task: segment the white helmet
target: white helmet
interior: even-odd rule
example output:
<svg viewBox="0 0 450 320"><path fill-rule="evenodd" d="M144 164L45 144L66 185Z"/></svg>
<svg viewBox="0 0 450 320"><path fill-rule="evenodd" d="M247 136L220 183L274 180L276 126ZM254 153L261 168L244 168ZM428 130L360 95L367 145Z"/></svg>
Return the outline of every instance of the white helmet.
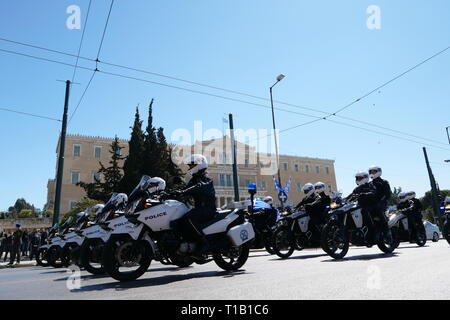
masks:
<svg viewBox="0 0 450 320"><path fill-rule="evenodd" d="M114 196L113 203L114 204L116 208L125 207L127 204L128 200L128 196L124 193L119 193Z"/></svg>
<svg viewBox="0 0 450 320"><path fill-rule="evenodd" d="M446 196L444 202L446 204L450 204L450 196Z"/></svg>
<svg viewBox="0 0 450 320"><path fill-rule="evenodd" d="M310 196L314 191L314 185L312 183L308 183L304 185L302 189L304 192L306 197Z"/></svg>
<svg viewBox="0 0 450 320"><path fill-rule="evenodd" d="M204 170L208 168L208 163L206 158L202 155L198 154L194 154L184 159L184 163L189 166L189 168L187 172L192 175L196 174L197 173L202 170Z"/></svg>
<svg viewBox="0 0 450 320"><path fill-rule="evenodd" d="M381 176L382 172L382 171L381 167L377 166L371 166L368 171L369 171L370 177L372 180L377 178Z"/></svg>
<svg viewBox="0 0 450 320"><path fill-rule="evenodd" d="M154 177L148 180L149 186L147 190L150 194L154 193L158 191L162 191L165 189L166 185L166 183L164 179L158 177Z"/></svg>
<svg viewBox="0 0 450 320"><path fill-rule="evenodd" d="M273 198L271 196L267 196L263 198L264 199L262 200L268 204L272 205L273 203Z"/></svg>
<svg viewBox="0 0 450 320"><path fill-rule="evenodd" d="M406 196L407 200L410 200L416 197L416 193L414 191L410 191L406 193Z"/></svg>
<svg viewBox="0 0 450 320"><path fill-rule="evenodd" d="M319 181L314 184L315 193L321 193L325 191L325 185L324 183Z"/></svg>
<svg viewBox="0 0 450 320"><path fill-rule="evenodd" d="M407 197L407 193L405 192L400 192L398 195L399 203L400 203L404 202L408 200Z"/></svg>
<svg viewBox="0 0 450 320"><path fill-rule="evenodd" d="M359 172L355 174L355 181L358 186L369 182L369 174L366 172Z"/></svg>
<svg viewBox="0 0 450 320"><path fill-rule="evenodd" d="M94 212L94 216L99 216L97 215L101 212L105 205L101 204L97 204L95 205L91 208L92 213L93 212Z"/></svg>

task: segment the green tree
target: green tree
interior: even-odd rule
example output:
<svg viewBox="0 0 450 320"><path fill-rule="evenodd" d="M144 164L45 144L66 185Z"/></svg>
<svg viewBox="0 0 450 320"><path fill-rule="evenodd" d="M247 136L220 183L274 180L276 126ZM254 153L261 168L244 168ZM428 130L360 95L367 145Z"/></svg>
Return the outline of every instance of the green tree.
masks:
<svg viewBox="0 0 450 320"><path fill-rule="evenodd" d="M21 198L17 199L13 207L14 207L14 217L17 217L20 212L25 209L33 210L32 211L34 214L35 210L35 209L33 205L28 203L24 198Z"/></svg>
<svg viewBox="0 0 450 320"><path fill-rule="evenodd" d="M148 120L146 129L145 133L144 144L144 150L142 168L142 174L148 175L152 177L160 175L161 170L161 160L160 156L158 152L158 141L155 127L153 125L153 117L152 113L153 109L153 104L154 100L152 99L149 105Z"/></svg>
<svg viewBox="0 0 450 320"><path fill-rule="evenodd" d="M129 153L125 160L123 168L123 177L119 185L119 191L128 194L133 190L138 183L142 175L142 165L144 161L144 154L145 150L144 145L144 134L142 130L142 121L140 120L138 107L136 108L135 119L134 124L132 128L131 138L129 141Z"/></svg>
<svg viewBox="0 0 450 320"><path fill-rule="evenodd" d="M36 217L36 213L33 210L29 209L23 209L19 212L18 217L21 218L27 218Z"/></svg>
<svg viewBox="0 0 450 320"><path fill-rule="evenodd" d="M88 208L89 208L99 203L100 203L100 201L84 197L83 199L76 203L76 205L70 210L64 214L61 220L61 224L65 222L70 216L75 216L77 213L82 212Z"/></svg>
<svg viewBox="0 0 450 320"><path fill-rule="evenodd" d="M396 188L395 186L394 189L392 193L390 200L389 198L388 205L391 206L397 206L399 202L398 194L402 192L402 188L400 187Z"/></svg>
<svg viewBox="0 0 450 320"><path fill-rule="evenodd" d="M422 204L423 208L423 214L426 219L434 223L438 223L434 217L433 204L431 191L427 191L424 196L420 200ZM441 205L442 201L444 200L446 196L450 196L450 190L439 190L438 193L438 197L441 198L437 200L439 201L438 205Z"/></svg>
<svg viewBox="0 0 450 320"><path fill-rule="evenodd" d="M173 162L171 157L172 151L172 146L169 146L164 135L164 129L160 127L157 132L158 144L158 154L160 158L161 162L159 176L165 180L166 182L167 189L176 189L180 188L184 186L184 182L182 178L183 174L180 168Z"/></svg>
<svg viewBox="0 0 450 320"><path fill-rule="evenodd" d="M88 198L105 202L109 199L113 192L115 192L118 190L120 182L123 176L118 162L124 159L121 155L121 149L124 149L120 145L116 135L112 143L109 151L111 155L111 159L109 162L110 166L106 167L99 161L100 168L98 172L104 179L99 179L95 177L95 182L91 183L79 182L78 185L82 187L85 191Z"/></svg>
<svg viewBox="0 0 450 320"><path fill-rule="evenodd" d="M52 211L54 210L45 209L47 210L44 210L43 216L46 217L53 217L54 212Z"/></svg>

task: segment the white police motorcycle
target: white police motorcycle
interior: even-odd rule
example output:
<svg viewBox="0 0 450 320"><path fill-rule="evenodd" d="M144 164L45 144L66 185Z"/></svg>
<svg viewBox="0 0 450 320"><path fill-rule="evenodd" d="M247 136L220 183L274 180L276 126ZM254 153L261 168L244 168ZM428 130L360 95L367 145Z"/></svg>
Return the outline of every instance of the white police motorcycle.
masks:
<svg viewBox="0 0 450 320"><path fill-rule="evenodd" d="M395 211L389 216L388 225L390 229L395 231L395 245L397 248L401 241L409 241L409 230L410 228L407 215L406 215L400 211ZM425 245L427 240L426 232L424 227L422 223L418 224L416 227L415 231L414 239L417 245L421 247Z"/></svg>
<svg viewBox="0 0 450 320"><path fill-rule="evenodd" d="M52 241L56 236L58 229L58 223L51 228L50 229L48 233L47 239L45 240L46 244L41 245L38 249L37 253L36 258L37 265L44 267L50 266L49 265L47 253Z"/></svg>
<svg viewBox="0 0 450 320"><path fill-rule="evenodd" d="M126 194L122 193L114 193L105 205L101 209L101 211L96 213L96 221L82 231L85 239L80 248L80 264L84 269L92 274L102 274L105 272L101 262L104 245L108 240L116 224L129 223L123 216L124 212L122 211L126 205L128 198Z"/></svg>
<svg viewBox="0 0 450 320"><path fill-rule="evenodd" d="M209 244L208 253L200 257L194 254L194 245L185 241L173 229L170 223L182 217L190 210L185 204L176 200L165 200L161 197L148 200L149 176L143 176L139 184L129 196L127 210L125 217L130 223L117 224L105 245L102 262L107 273L116 280L127 281L136 279L146 272L153 259L166 264L171 264L183 267L188 266L193 263L203 264L214 260L219 267L225 270L236 270L243 266L248 258L251 242L255 235L252 225L245 218L245 208L236 208L232 210L219 211L214 219L204 226L202 230Z"/></svg>
<svg viewBox="0 0 450 320"><path fill-rule="evenodd" d="M55 268L59 268L64 266L65 264L61 257L62 249L65 244L65 240L64 236L68 233L75 220L71 215L60 227L58 231L55 236L51 238L46 254L47 261L49 265Z"/></svg>
<svg viewBox="0 0 450 320"><path fill-rule="evenodd" d="M381 227L379 217L371 217L369 213L364 214L357 202L352 202L353 199L347 199L348 202L339 199L330 205L331 209L328 214L328 221L322 229L321 244L323 250L334 259L342 259L348 252L350 243L356 246L365 246L370 247L376 244L383 253L391 253L396 249L395 237L396 239L395 230L391 229L392 233L392 240L388 241L387 237L380 231Z"/></svg>

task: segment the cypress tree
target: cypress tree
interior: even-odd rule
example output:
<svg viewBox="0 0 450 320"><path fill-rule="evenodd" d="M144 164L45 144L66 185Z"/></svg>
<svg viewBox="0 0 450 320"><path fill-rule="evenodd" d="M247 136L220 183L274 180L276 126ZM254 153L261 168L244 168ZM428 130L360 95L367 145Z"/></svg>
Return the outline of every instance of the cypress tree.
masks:
<svg viewBox="0 0 450 320"><path fill-rule="evenodd" d="M103 177L103 182L95 177L93 183L89 183L79 182L78 185L82 187L87 194L88 198L105 202L109 199L113 192L117 191L121 180L123 175L119 166L119 161L125 159L121 155L121 149L124 149L120 145L116 135L115 138L110 147L111 160L109 162L110 166L106 167L99 161L100 168L97 173L101 174Z"/></svg>
<svg viewBox="0 0 450 320"><path fill-rule="evenodd" d="M181 170L171 159L172 147L168 145L164 133L164 129L160 127L157 132L158 144L158 153L161 161L160 172L159 176L165 180L167 189L176 189L180 188L184 186L184 182L182 178L183 174Z"/></svg>
<svg viewBox="0 0 450 320"><path fill-rule="evenodd" d="M123 168L124 175L119 185L119 192L123 192L129 194L136 186L138 184L143 173L142 169L142 165L144 160L144 134L142 130L142 121L140 120L138 107L136 109L135 118L130 140L129 141L129 153L125 160Z"/></svg>
<svg viewBox="0 0 450 320"><path fill-rule="evenodd" d="M156 132L156 130L153 125L153 121L152 110L154 99L152 99L149 105L148 117L148 121L145 133L144 150L142 168L142 173L153 177L158 175L161 170L161 165L160 156L158 153L158 142Z"/></svg>

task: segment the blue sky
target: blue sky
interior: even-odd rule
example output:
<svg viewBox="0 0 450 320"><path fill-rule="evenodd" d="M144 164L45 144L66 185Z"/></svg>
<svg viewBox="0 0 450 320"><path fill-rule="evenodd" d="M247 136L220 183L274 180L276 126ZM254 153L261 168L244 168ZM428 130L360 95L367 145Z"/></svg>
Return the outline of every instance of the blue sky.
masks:
<svg viewBox="0 0 450 320"><path fill-rule="evenodd" d="M424 59L450 45L449 2L444 0L426 1L271 1L267 0L187 1L132 1L116 0L99 59L261 96L268 97L268 88L280 72L287 76L274 90L275 99L331 112L347 104ZM177 127L192 130L195 119L203 121L205 128L222 128L222 117L231 111L235 117L235 127L244 128L271 128L271 110L253 106L97 73L79 109L69 125L68 132L90 135L129 137L135 107L139 102L142 115L151 98L155 98L154 113L156 124L164 127L168 137ZM281 153L335 159L338 187L346 194L354 188L354 173L373 164L381 165L391 185L415 190L420 196L430 188L421 145L323 121L282 133L280 137ZM343 115L447 143L445 127L450 125L450 50L343 111ZM0 210L6 210L19 196L41 208L46 203L46 181L55 175L56 156L55 149L61 123L0 111L0 132L3 155L0 159ZM72 78L73 68L39 61L0 52L0 106L60 118L64 99L64 83L58 81ZM0 2L0 37L74 53L78 51L82 30L68 30L66 8L71 4L80 5L83 24L89 1L16 0ZM110 4L109 0L95 0L92 5L80 55L95 58ZM450 147L440 144L444 149L428 147L428 153L436 179L442 188L450 189L450 165L442 160L450 158ZM265 102L186 84L171 80L100 65L100 70L114 72L269 105ZM76 59L15 45L0 41L0 49L24 52L73 64ZM73 111L91 75L89 71L77 70L75 81L82 84L72 86L69 114ZM277 111L277 125L281 130L311 119L303 116ZM368 30L366 8L377 4L381 10L381 30ZM276 105L290 110L320 115L316 113L280 105ZM80 65L92 68L92 63L80 60Z"/></svg>

